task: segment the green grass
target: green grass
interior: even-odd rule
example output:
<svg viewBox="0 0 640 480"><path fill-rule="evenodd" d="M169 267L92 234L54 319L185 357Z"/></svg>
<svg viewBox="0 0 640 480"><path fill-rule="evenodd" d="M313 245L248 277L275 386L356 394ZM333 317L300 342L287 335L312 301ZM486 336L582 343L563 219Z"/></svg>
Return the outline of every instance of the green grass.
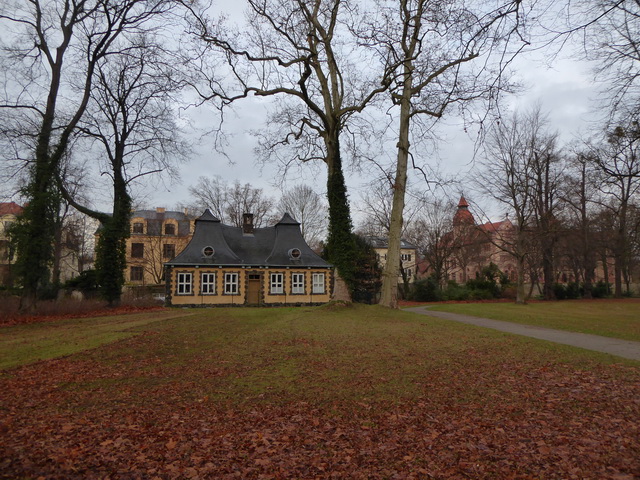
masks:
<svg viewBox="0 0 640 480"><path fill-rule="evenodd" d="M542 367L550 362L568 363L587 368L604 363L621 362L618 358L460 324L372 306L353 307L193 309L185 317L183 311L166 312L163 318L157 313L98 318L5 328L0 343L0 361L4 368L83 351L70 359L79 362L82 380L67 382L65 388L71 392L94 392L116 404L144 402L149 394L172 401L171 392L194 401L212 401L235 404L292 401L330 403L344 400L354 402L386 402L417 398L424 393L424 374L429 371L433 392L446 392L439 380L463 374L482 378L504 365L526 364L528 368ZM460 393L460 401L469 401L487 393L481 389L469 387L469 391Z"/></svg>
<svg viewBox="0 0 640 480"><path fill-rule="evenodd" d="M102 317L74 319L52 322L39 323L0 328L0 369L12 367L64 356L76 353L137 335L149 324L184 314L176 311L171 311Z"/></svg>
<svg viewBox="0 0 640 480"><path fill-rule="evenodd" d="M438 305L431 308L435 310L451 312L523 324L533 325L636 341L640 341L640 302L635 300L610 300L541 302L524 305L518 305L511 303L486 303L454 304Z"/></svg>

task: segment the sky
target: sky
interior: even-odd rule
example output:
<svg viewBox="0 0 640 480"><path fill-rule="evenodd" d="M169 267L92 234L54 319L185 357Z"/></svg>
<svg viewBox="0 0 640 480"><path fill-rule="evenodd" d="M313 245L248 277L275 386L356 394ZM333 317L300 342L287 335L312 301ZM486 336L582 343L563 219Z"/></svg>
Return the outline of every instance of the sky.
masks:
<svg viewBox="0 0 640 480"><path fill-rule="evenodd" d="M280 197L279 173L273 166L256 164L254 151L255 141L249 130L259 128L265 121L266 109L263 103L248 101L242 104L227 117L228 130L232 132L225 150L228 159L213 149L210 137L197 134L191 136L194 143L194 152L189 161L181 167L181 182L170 185L160 184L149 190L142 201L149 207L161 206L169 209L190 199L188 189L201 175L220 175L230 183L237 180L263 189L266 194L276 198ZM549 126L560 133L561 143L568 144L588 131L598 97L598 87L594 83L590 66L583 61L566 56L556 58L550 67L546 65L547 60L540 53L533 55L524 55L517 60L517 75L526 88L517 96L504 97L507 109L527 109L539 103L549 119ZM445 118L440 129L441 135L437 153L429 161L447 175L460 179L463 185L448 188L452 198L464 193L473 202L473 192L464 186L465 179L473 175L475 134L471 131L466 133L458 118ZM308 184L319 193L324 193L326 178L324 165L303 166L287 177L283 188L300 183ZM369 189L374 173L373 169L370 176L366 170L355 174L347 171L347 185L356 225L360 215L358 205L361 195ZM194 124L205 130L216 114L205 107L197 111L187 112ZM420 177L414 172L414 185L420 189ZM393 150L385 155L396 155Z"/></svg>
<svg viewBox="0 0 640 480"><path fill-rule="evenodd" d="M163 178L151 178L133 192L137 207L149 208L161 207L173 209L190 201L189 187L196 184L200 176L219 175L231 184L236 181L264 189L265 194L278 199L284 189L299 184L309 185L319 193L325 192L326 170L323 164L304 165L288 176L282 185L280 174L273 165L257 165L253 149L257 143L250 132L265 124L268 101L253 99L238 104L226 117L227 144L224 155L214 149L211 134L205 133L215 125L217 112L206 105L180 112L181 122L187 132L187 139L194 149L188 160L180 166L180 181ZM587 130L598 94L589 65L566 52L549 59L549 51L521 55L515 62L518 77L526 89L516 96L505 98L503 103L509 108L527 109L538 102L549 117L550 126L559 131L563 142L568 143ZM442 121L437 154L430 154L428 162L446 175L461 180L460 185L450 187L446 193L454 200L462 193L473 203L473 193L464 184L465 180L473 176L475 138L472 130L466 134L460 121L449 116ZM362 216L358 207L361 195L370 189L370 182L377 172L364 170L357 172L347 170L346 176L354 223L358 224ZM224 2L231 18L241 18L244 1ZM94 196L95 206L103 210L109 210L108 196L97 192ZM427 188L414 171L414 188ZM389 159L395 156L395 150L384 152Z"/></svg>

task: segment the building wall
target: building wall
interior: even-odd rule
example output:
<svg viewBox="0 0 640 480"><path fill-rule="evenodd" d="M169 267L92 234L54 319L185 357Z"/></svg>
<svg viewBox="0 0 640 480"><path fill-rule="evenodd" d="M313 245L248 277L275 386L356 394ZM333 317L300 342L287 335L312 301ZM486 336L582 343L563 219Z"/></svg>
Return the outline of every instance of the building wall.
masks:
<svg viewBox="0 0 640 480"><path fill-rule="evenodd" d="M189 266L185 267L174 266L167 269L167 289L165 297L168 305L175 306L227 306L252 304L259 305L279 305L318 304L330 302L333 284L333 273L331 269L306 268L254 268L232 267L204 267L198 268ZM324 274L324 293L313 293L313 274ZM248 302L251 277L259 278L255 284L259 291L258 303ZM282 293L272 291L271 274L280 274L282 281ZM294 275L302 275L304 279L302 293L294 293L292 281ZM237 275L237 289L233 288L224 281L227 274ZM208 285L211 279L214 274L214 288L208 287L208 293L203 294L203 277ZM191 280L191 287L185 289L184 285L187 280Z"/></svg>
<svg viewBox="0 0 640 480"><path fill-rule="evenodd" d="M417 259L416 250L414 249L401 248L400 252L403 270L406 272L410 283L415 281L417 269ZM373 247L377 256L379 265L383 269L386 264L388 249L386 248ZM402 277L401 275L397 278L401 283Z"/></svg>
<svg viewBox="0 0 640 480"><path fill-rule="evenodd" d="M7 286L12 286L14 281L13 277L12 266L16 261L16 256L11 247L9 237L6 232L6 229L18 218L13 214L5 214L0 216L0 285Z"/></svg>
<svg viewBox="0 0 640 480"><path fill-rule="evenodd" d="M156 285L164 283L164 263L172 259L183 250L192 238L194 226L192 221L188 234L179 235L178 222L175 218L164 218L159 234L149 234L149 221L141 216L132 216L131 221L131 235L126 244L127 266L125 273L125 282L134 285ZM166 233L166 225L173 225L175 233ZM173 255L168 255L164 248L173 248ZM138 232L135 227L138 223L142 225L142 233ZM164 209L157 209L158 213L164 213Z"/></svg>

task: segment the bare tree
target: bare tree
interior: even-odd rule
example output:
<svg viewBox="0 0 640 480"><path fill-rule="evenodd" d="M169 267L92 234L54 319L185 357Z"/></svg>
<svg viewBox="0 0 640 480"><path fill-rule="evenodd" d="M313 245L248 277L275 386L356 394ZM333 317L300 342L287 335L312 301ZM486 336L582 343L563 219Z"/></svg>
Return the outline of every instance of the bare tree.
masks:
<svg viewBox="0 0 640 480"><path fill-rule="evenodd" d="M630 230L630 209L640 190L640 129L636 121L632 121L627 124L621 125L606 134L606 142L594 151L592 156L599 171L600 191L604 195L603 206L607 208L614 223L614 236L611 248L614 258L614 295L621 298L623 277L628 272L631 261Z"/></svg>
<svg viewBox="0 0 640 480"><path fill-rule="evenodd" d="M482 3L472 6L460 1L402 0L398 2L384 2L380 5L382 25L371 24L373 42L382 46L387 65L398 65L390 78L392 102L399 108L396 170L393 177L393 202L389 234L389 247L388 260L383 273L383 284L380 304L397 308L397 281L408 166L411 155L410 141L411 130L423 121L421 133L429 132L431 125L455 105L465 108L470 102L482 98L490 101L504 85L500 80L506 61L512 57L506 49L513 36L518 39L520 23L523 18L522 2L518 0L501 4ZM491 56L497 50L497 57Z"/></svg>
<svg viewBox="0 0 640 480"><path fill-rule="evenodd" d="M576 278L581 278L584 285L584 298L592 298L592 292L597 259L597 242L594 225L595 219L595 203L597 199L597 194L595 182L595 162L589 158L589 152L576 152L568 162L564 180L562 184L562 202L566 205L568 233L564 235L565 245L564 250L576 272Z"/></svg>
<svg viewBox="0 0 640 480"><path fill-rule="evenodd" d="M532 170L532 160L535 156L536 147L535 136L538 130L538 118L534 115L515 114L510 118L494 125L489 133L484 146L484 159L481 163L481 170L476 178L476 186L479 192L493 199L512 215L514 228L507 230L499 236L496 246L514 257L516 265L516 303L525 303L524 281L526 260L534 247L531 228L534 221L534 176Z"/></svg>
<svg viewBox="0 0 640 480"><path fill-rule="evenodd" d="M373 236L388 237L391 224L391 220L393 196L393 188L389 181L390 173L370 183L369 187L361 194L358 208L364 219L358 226L358 233ZM422 210L429 207L429 202L422 193L407 188L407 201L404 208L403 217L404 218L402 236L412 227L414 219L418 218Z"/></svg>
<svg viewBox="0 0 640 480"><path fill-rule="evenodd" d="M308 244L314 248L318 248L322 239L326 233L327 221L327 206L323 201L321 196L310 187L306 185L297 185L291 189L286 191L282 196L279 203L278 208L280 214L289 213L299 222L302 234Z"/></svg>
<svg viewBox="0 0 640 480"><path fill-rule="evenodd" d="M288 2L273 0L248 0L249 9L246 33L225 31L219 22L214 28L202 15L196 15L195 33L207 44L222 49L240 93L233 95L221 88L219 82L208 81L212 91L202 92L205 98L216 96L230 102L250 96L273 97L273 109L266 128L261 134L259 151L264 161L276 161L285 167L300 162L323 161L327 168L327 197L329 209L329 224L326 251L347 284L353 287L354 277L355 242L351 231L352 223L343 171L342 134L355 118L388 85L381 83L384 68L375 61L368 45L358 41L350 24L356 23L358 13L354 2L345 0L295 0Z"/></svg>
<svg viewBox="0 0 640 480"><path fill-rule="evenodd" d="M28 132L17 130L8 132L16 138L30 137L23 150L17 147L14 152L29 161L29 182L23 193L29 202L22 216L18 269L23 285L23 308L33 308L38 294L48 281L52 251L54 226L52 220L58 203L55 182L72 135L87 108L97 67L113 50L117 37L145 30L151 21L174 5L168 0L64 0L48 1L34 0L27 2L8 0L0 4L0 27L4 30L2 52L3 71L7 74L3 77L1 108L4 115L14 115L14 124L28 125Z"/></svg>
<svg viewBox="0 0 640 480"><path fill-rule="evenodd" d="M420 253L424 258L438 285L442 286L448 274L448 265L455 248L452 236L453 226L452 221L455 211L454 204L445 199L434 197L425 201L423 206L412 223L407 229L405 234L408 240L419 248Z"/></svg>
<svg viewBox="0 0 640 480"><path fill-rule="evenodd" d="M273 199L265 195L262 189L254 187L247 183L242 184L236 180L233 185L227 184L220 176L208 177L201 176L196 185L188 188L194 200L192 209L202 211L207 208L224 223L238 227L243 226L243 213L252 213L255 227L260 227L274 221L273 211L274 205Z"/></svg>
<svg viewBox="0 0 640 480"><path fill-rule="evenodd" d="M248 183L243 185L237 181L229 188L228 195L228 199L226 207L226 216L234 226L241 227L244 213L252 213L254 226L259 227L273 221L274 202L272 198L265 195L262 189L253 187Z"/></svg>
<svg viewBox="0 0 640 480"><path fill-rule="evenodd" d="M576 30L583 34L584 53L587 58L597 62L595 77L606 85L605 96L610 103L610 109L613 116L618 112L631 109L636 112L640 109L640 37L637 33L640 29L640 2L636 0L592 0L585 2L576 2L574 9L569 11L574 15L569 17L572 30Z"/></svg>

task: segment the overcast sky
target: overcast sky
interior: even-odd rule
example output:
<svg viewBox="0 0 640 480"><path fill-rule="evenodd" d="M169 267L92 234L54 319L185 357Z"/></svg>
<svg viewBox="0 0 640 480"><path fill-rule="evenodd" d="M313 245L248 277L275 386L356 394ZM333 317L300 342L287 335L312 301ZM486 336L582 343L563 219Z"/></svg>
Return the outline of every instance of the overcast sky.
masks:
<svg viewBox="0 0 640 480"><path fill-rule="evenodd" d="M204 133L215 125L217 112L205 106L183 112L188 137L193 146L192 158L180 168L181 178L179 182L155 178L133 192L137 206L173 208L190 200L188 189L203 175L219 175L229 182L249 183L264 190L266 194L278 199L281 193L279 173L273 166L256 164L254 152L255 142L250 132L264 125L267 99L239 102L234 111L227 114L226 122L227 140L226 157L213 148L211 136ZM549 62L549 51L523 55L515 63L519 78L526 88L520 95L505 99L505 106L523 109L540 102L543 111L548 113L552 127L560 132L562 141L567 143L579 134L588 130L597 99L597 91L589 65L566 52ZM442 140L439 144L437 154L429 154L428 162L433 165L438 164L443 173L458 178L463 182L473 167L474 140L473 133L465 133L461 123L454 118L448 117L443 120L440 132ZM301 183L309 185L319 193L325 192L326 170L323 164L304 165L287 177L283 188ZM347 172L347 182L355 223L358 223L358 204L361 194L367 190L375 171L368 172ZM480 202L464 185L449 188L448 193L454 199L462 192L472 201ZM225 2L224 8L230 8L231 17L239 18L243 1ZM93 198L98 208L109 209L109 197L95 194ZM392 149L382 153L388 158L394 158L396 152ZM414 177L414 187L421 188L420 179L417 173Z"/></svg>
<svg viewBox="0 0 640 480"><path fill-rule="evenodd" d="M195 184L201 175L220 175L231 183L236 180L262 188L268 194L276 198L280 197L279 175L274 167L256 164L253 149L256 143L248 130L259 128L265 121L265 105L256 101L250 100L238 105L237 111L227 117L227 130L233 134L228 137L227 158L214 150L208 136L191 135L196 144L191 160L181 168L181 183L172 185L160 184L145 190L146 194L142 200L146 206L162 206L168 208L189 200L188 187ZM564 56L554 60L550 68L545 65L543 53L522 55L517 61L518 75L526 88L520 95L504 98L507 108L526 109L539 102L548 115L551 126L559 131L562 143L566 144L588 131L598 98L597 91L589 65L577 59ZM473 167L474 141L473 132L466 133L457 118L444 118L440 131L442 139L438 146L438 152L429 159L429 163L438 163L442 172L460 178L463 182ZM301 182L309 185L319 192L324 192L326 179L324 165L304 165L286 179L285 188ZM358 217L357 206L361 193L369 188L369 183L376 172L372 168L371 173L346 174L354 216ZM196 111L187 112L193 123L203 130L210 127L215 118L216 113L204 107ZM453 187L449 189L451 196L458 197L462 188L467 196L473 197L473 193L462 187ZM414 185L419 186L419 176L414 174ZM395 155L395 151L385 152L387 156Z"/></svg>

